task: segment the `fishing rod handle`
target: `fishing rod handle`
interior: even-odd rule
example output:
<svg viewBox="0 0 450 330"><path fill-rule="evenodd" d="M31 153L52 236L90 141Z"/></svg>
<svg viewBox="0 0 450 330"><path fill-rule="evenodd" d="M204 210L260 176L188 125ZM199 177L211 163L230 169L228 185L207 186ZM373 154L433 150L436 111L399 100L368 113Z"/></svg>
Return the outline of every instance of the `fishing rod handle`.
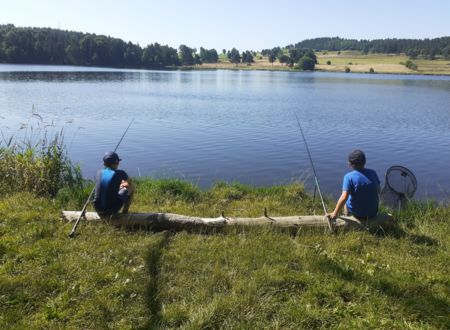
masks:
<svg viewBox="0 0 450 330"><path fill-rule="evenodd" d="M76 230L81 219L85 214L90 201L95 190L95 186L91 191L88 198L81 211L80 215L74 225L69 235L69 237L74 237Z"/></svg>

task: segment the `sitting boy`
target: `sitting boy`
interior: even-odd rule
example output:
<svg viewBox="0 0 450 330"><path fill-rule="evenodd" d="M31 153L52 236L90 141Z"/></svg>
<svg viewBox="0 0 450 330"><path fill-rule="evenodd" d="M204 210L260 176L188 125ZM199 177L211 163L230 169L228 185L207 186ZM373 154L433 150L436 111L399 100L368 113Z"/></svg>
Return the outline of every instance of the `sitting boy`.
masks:
<svg viewBox="0 0 450 330"><path fill-rule="evenodd" d="M342 193L337 203L334 211L327 215L334 219L338 217L341 209L344 207L344 215L352 215L358 219L369 219L374 217L378 214L378 210L380 187L380 181L375 170L365 168L366 160L365 154L360 150L353 150L348 157L348 164L353 170L344 176Z"/></svg>
<svg viewBox="0 0 450 330"><path fill-rule="evenodd" d="M118 170L119 163L121 160L115 152L107 152L103 158L104 165L104 169L98 171L96 181L94 201L94 208L100 216L110 216L117 213L123 207L122 213L127 213L131 203L134 190L134 186L131 181L126 172L122 170Z"/></svg>

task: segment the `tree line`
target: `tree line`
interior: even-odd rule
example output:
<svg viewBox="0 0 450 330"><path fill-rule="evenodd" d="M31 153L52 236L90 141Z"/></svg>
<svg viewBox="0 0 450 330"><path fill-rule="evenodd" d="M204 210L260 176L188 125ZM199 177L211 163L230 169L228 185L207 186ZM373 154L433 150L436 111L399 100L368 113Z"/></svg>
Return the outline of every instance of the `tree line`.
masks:
<svg viewBox="0 0 450 330"><path fill-rule="evenodd" d="M201 46L199 50L181 44L178 49L156 43L150 44L145 47L108 36L46 28L19 27L9 24L0 26L0 63L19 63L65 65L98 66L124 68L165 68L183 65L200 65L204 63L215 63L219 61L219 53L214 49L206 49ZM390 39L366 40L336 38L318 38L304 40L295 44L288 45L284 48L277 47L262 50L259 55L254 51L246 51L240 52L235 48L228 50L223 49L222 53L230 62L236 64L241 63L252 64L256 56L267 56L269 61L273 63L277 60L281 63L304 70L312 70L317 61L314 51L330 51L353 50L360 51L364 53L404 53L412 59L419 57L434 59L438 57L450 59L450 37L444 37L432 39Z"/></svg>
<svg viewBox="0 0 450 330"><path fill-rule="evenodd" d="M313 49L307 48L300 48L292 47L284 49L280 47L275 47L271 49L264 49L260 52L262 56L267 56L270 63L274 63L277 59L281 63L286 65L290 67L295 67L301 70L314 70L316 64L318 63L316 54Z"/></svg>
<svg viewBox="0 0 450 330"><path fill-rule="evenodd" d="M199 54L195 48L182 45L177 49L168 46L155 43L142 47L136 44L108 36L46 28L15 27L12 23L7 25L0 25L0 62L9 63L66 65L99 66L123 68L164 68L182 65L193 65L205 63L214 63L218 61L218 52L214 49L206 49L201 46Z"/></svg>
<svg viewBox="0 0 450 330"><path fill-rule="evenodd" d="M304 40L293 45L286 46L286 48L310 48L319 51L333 51L352 50L364 52L364 54L373 53L398 54L403 53L412 58L421 57L432 60L441 57L446 59L450 59L450 37L443 37L431 39L387 39L365 40L347 39L335 37L333 38L317 38Z"/></svg>

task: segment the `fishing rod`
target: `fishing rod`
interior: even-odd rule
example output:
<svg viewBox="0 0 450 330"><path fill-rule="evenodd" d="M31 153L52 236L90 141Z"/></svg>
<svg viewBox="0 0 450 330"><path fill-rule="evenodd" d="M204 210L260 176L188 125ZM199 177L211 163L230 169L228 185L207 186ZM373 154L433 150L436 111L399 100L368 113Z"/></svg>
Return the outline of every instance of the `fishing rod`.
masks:
<svg viewBox="0 0 450 330"><path fill-rule="evenodd" d="M87 207L89 204L93 195L95 190L95 185L94 187L90 193L88 198L86 202L83 207L79 217L73 227L69 235L70 238L74 238L76 230L80 221L85 215ZM134 120L134 117L130 122L128 126L125 131L121 137L114 150L114 152L116 152L123 139L128 131Z"/></svg>
<svg viewBox="0 0 450 330"><path fill-rule="evenodd" d="M297 122L299 128L304 142L311 165L313 172L315 180L315 185L319 194L323 208L328 224L328 226L331 232L333 232L333 229L330 217L328 216L327 215L327 211L326 207L321 191L317 175L315 168L309 148L307 142L301 125L298 117L296 113L294 112Z"/></svg>

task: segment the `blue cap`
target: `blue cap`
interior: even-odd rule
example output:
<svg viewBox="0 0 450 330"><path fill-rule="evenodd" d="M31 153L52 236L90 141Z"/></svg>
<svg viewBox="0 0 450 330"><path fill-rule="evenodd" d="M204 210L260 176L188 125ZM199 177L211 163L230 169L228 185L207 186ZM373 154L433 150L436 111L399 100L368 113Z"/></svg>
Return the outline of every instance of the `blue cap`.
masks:
<svg viewBox="0 0 450 330"><path fill-rule="evenodd" d="M106 152L103 158L104 163L110 165L116 164L117 163L121 161L123 159L120 159L117 153L109 151L110 152Z"/></svg>

